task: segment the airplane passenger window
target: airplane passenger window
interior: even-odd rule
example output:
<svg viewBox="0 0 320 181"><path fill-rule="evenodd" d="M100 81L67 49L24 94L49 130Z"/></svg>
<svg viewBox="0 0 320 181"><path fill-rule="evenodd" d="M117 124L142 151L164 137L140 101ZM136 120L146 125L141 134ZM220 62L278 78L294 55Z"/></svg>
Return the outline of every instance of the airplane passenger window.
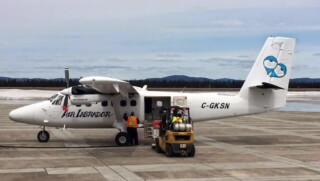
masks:
<svg viewBox="0 0 320 181"><path fill-rule="evenodd" d="M91 107L92 104L85 104L86 107Z"/></svg>
<svg viewBox="0 0 320 181"><path fill-rule="evenodd" d="M108 105L108 101L102 101L101 104L103 107L107 107Z"/></svg>
<svg viewBox="0 0 320 181"><path fill-rule="evenodd" d="M55 98L57 99L52 103L55 105L61 105L62 101L64 96L60 95L57 97L59 98Z"/></svg>
<svg viewBox="0 0 320 181"><path fill-rule="evenodd" d="M131 100L130 103L130 105L134 107L134 106L138 105L137 104L136 100Z"/></svg>
<svg viewBox="0 0 320 181"><path fill-rule="evenodd" d="M76 105L76 107L81 107L81 105Z"/></svg>
<svg viewBox="0 0 320 181"><path fill-rule="evenodd" d="M121 100L120 103L121 106L124 107L125 107L127 103L126 100Z"/></svg>

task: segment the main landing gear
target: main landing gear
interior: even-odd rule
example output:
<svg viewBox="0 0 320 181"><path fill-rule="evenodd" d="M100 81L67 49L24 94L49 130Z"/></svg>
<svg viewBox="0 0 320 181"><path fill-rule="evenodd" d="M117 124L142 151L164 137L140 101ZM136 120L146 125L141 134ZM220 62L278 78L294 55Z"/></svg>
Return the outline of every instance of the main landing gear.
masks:
<svg viewBox="0 0 320 181"><path fill-rule="evenodd" d="M48 142L50 138L50 134L45 130L45 127L43 127L43 130L39 131L38 135L37 136L39 142Z"/></svg>
<svg viewBox="0 0 320 181"><path fill-rule="evenodd" d="M124 132L120 132L116 135L115 139L115 143L116 142L118 146L128 146L130 141L130 137L129 137L128 133Z"/></svg>

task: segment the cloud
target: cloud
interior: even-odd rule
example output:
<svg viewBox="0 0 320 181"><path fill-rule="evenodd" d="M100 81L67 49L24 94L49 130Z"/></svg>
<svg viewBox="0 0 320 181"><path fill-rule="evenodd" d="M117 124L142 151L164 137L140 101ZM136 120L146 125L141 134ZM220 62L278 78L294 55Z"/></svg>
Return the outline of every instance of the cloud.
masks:
<svg viewBox="0 0 320 181"><path fill-rule="evenodd" d="M212 24L220 26L241 26L245 24L243 21L238 20L234 19L235 20L230 19L227 19L223 20L216 20L212 22Z"/></svg>
<svg viewBox="0 0 320 181"><path fill-rule="evenodd" d="M250 60L245 60L247 61L239 61L227 62L219 63L217 64L221 67L228 68L242 68L247 69L252 67L254 62Z"/></svg>
<svg viewBox="0 0 320 181"><path fill-rule="evenodd" d="M320 56L320 53L314 53L313 56Z"/></svg>
<svg viewBox="0 0 320 181"><path fill-rule="evenodd" d="M155 58L174 58L181 57L181 55L179 54L159 54L155 56L157 57Z"/></svg>
<svg viewBox="0 0 320 181"><path fill-rule="evenodd" d="M248 69L246 68L251 68L254 62L254 60L234 59L236 58L210 58L206 59L202 59L199 61L207 63L212 63L218 65L219 67L228 68L243 68Z"/></svg>
<svg viewBox="0 0 320 181"><path fill-rule="evenodd" d="M240 58L249 58L251 56L247 55L240 55L236 57Z"/></svg>
<svg viewBox="0 0 320 181"><path fill-rule="evenodd" d="M170 63L177 62L182 62L182 60L170 59L159 59L156 61L161 62L168 63L172 62Z"/></svg>

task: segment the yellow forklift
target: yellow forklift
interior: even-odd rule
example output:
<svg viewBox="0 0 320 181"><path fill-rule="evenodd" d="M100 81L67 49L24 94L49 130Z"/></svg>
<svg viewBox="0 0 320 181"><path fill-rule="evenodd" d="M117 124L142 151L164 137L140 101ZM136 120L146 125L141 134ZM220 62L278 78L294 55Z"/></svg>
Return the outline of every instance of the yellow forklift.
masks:
<svg viewBox="0 0 320 181"><path fill-rule="evenodd" d="M175 156L179 155L184 156L194 157L195 153L194 138L194 134L192 122L190 118L190 112L188 107L170 106L168 107L162 107L160 114L161 120L153 122L152 133L153 131L153 141L154 139L153 147L155 151L159 153L163 152L169 157ZM172 123L173 118L178 116L181 121Z"/></svg>

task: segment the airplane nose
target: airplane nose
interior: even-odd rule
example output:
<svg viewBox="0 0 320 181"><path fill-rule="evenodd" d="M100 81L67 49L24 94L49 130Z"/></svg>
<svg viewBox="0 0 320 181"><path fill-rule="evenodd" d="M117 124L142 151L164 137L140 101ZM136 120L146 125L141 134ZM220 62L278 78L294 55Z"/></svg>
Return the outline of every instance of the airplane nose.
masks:
<svg viewBox="0 0 320 181"><path fill-rule="evenodd" d="M25 106L14 110L9 113L9 118L13 121L27 123L31 123L34 119L34 111L33 106Z"/></svg>

